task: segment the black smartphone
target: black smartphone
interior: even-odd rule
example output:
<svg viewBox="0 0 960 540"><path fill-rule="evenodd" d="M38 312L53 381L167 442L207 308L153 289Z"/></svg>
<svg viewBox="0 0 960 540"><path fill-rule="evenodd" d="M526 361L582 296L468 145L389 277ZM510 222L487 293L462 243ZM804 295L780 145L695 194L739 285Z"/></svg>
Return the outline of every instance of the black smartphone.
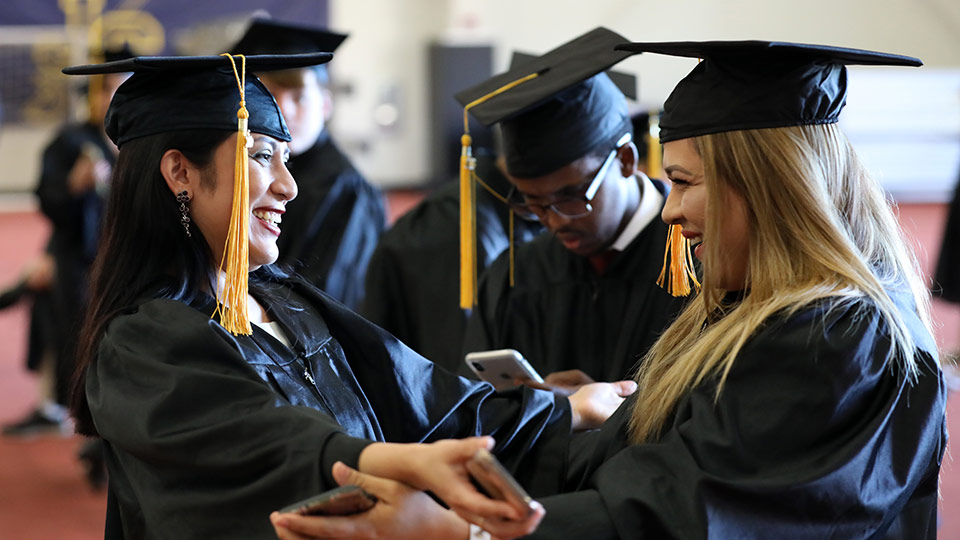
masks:
<svg viewBox="0 0 960 540"><path fill-rule="evenodd" d="M466 462L466 469L470 475L488 496L494 499L502 500L507 502L516 508L527 518L533 510L530 505L532 499L506 469L500 463L495 456L485 449L479 449L471 459Z"/></svg>
<svg viewBox="0 0 960 540"><path fill-rule="evenodd" d="M378 498L355 485L347 485L310 497L279 510L282 513L295 513L301 515L349 515L363 512L368 510L376 504Z"/></svg>

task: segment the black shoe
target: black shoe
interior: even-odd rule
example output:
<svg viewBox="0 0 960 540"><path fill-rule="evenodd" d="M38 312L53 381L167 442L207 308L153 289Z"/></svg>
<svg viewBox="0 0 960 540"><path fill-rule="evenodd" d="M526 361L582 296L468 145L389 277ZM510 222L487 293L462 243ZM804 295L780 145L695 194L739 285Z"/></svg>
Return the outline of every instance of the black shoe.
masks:
<svg viewBox="0 0 960 540"><path fill-rule="evenodd" d="M34 410L23 419L17 422L10 424L4 426L2 430L4 436L17 437L25 437L39 435L54 434L68 436L72 431L72 427L69 420L58 420L52 419L45 415L39 410Z"/></svg>

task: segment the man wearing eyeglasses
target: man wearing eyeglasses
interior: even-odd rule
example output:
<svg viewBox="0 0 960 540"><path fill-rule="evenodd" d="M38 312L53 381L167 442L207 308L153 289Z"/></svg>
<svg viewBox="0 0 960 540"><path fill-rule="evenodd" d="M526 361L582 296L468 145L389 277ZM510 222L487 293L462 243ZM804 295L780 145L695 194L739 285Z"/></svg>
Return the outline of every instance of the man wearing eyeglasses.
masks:
<svg viewBox="0 0 960 540"><path fill-rule="evenodd" d="M624 94L602 70L622 59L612 48L621 36L599 28L523 66L457 95L461 103L470 103L496 93L468 111L484 123L499 123L510 190L507 202L519 217L541 222L549 232L515 249L515 283L511 288L509 253L504 253L487 270L479 281L478 303L468 322L463 352L508 348L517 349L541 375L546 375L547 387L562 393L591 380L613 381L628 378L633 367L682 306L683 299L676 299L656 285L663 259L668 228L658 218L667 193L664 184L638 172L638 154ZM499 88L525 76L527 72L536 72L540 75L496 94Z"/></svg>

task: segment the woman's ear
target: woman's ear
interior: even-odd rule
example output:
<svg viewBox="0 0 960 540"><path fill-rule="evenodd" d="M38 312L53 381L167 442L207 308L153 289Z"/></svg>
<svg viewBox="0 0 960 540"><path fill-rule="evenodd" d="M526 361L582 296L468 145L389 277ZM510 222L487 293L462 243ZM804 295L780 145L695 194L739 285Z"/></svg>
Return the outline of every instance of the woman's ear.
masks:
<svg viewBox="0 0 960 540"><path fill-rule="evenodd" d="M630 141L619 148L617 156L620 163L621 175L625 178L630 178L636 175L638 163L638 150L634 143Z"/></svg>
<svg viewBox="0 0 960 540"><path fill-rule="evenodd" d="M160 170L168 187L171 191L175 195L185 191L191 195L198 186L200 171L197 167L190 162L183 153L176 149L172 149L165 152L161 159L160 166Z"/></svg>

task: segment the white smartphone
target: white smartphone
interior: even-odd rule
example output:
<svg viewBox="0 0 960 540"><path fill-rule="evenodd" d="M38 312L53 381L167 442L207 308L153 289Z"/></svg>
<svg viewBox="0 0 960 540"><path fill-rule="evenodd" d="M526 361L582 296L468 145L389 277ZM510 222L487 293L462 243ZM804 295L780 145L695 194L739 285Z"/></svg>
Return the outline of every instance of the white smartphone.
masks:
<svg viewBox="0 0 960 540"><path fill-rule="evenodd" d="M479 379L489 382L499 391L514 387L517 379L529 379L542 384L544 380L519 352L513 349L494 350L468 353L464 359L468 366Z"/></svg>

